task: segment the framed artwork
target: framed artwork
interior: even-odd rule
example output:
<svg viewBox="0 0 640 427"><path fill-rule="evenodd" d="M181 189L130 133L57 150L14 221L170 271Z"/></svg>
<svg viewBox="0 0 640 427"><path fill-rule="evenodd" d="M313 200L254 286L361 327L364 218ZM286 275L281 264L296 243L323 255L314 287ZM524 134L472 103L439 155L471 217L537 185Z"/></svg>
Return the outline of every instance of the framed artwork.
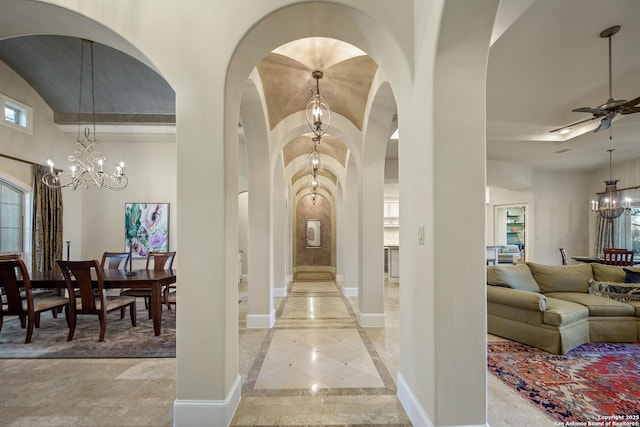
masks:
<svg viewBox="0 0 640 427"><path fill-rule="evenodd" d="M131 252L133 257L140 258L145 258L149 252L165 252L169 250L169 203L125 203L125 250Z"/></svg>
<svg viewBox="0 0 640 427"><path fill-rule="evenodd" d="M307 248L321 248L321 224L320 220L312 219L308 219L306 223L306 243Z"/></svg>

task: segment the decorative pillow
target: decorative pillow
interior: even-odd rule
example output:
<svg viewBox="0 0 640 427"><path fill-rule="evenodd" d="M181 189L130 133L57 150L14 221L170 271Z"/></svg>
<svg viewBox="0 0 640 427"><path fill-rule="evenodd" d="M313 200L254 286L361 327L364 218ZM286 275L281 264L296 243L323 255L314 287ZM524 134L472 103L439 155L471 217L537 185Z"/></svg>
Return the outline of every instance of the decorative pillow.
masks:
<svg viewBox="0 0 640 427"><path fill-rule="evenodd" d="M499 265L487 266L487 284L492 285L501 286L521 290L539 293L540 289L526 264L522 263L523 264L505 265Z"/></svg>
<svg viewBox="0 0 640 427"><path fill-rule="evenodd" d="M589 286L589 280L593 279L591 264L579 264L555 266L537 264L530 262L526 262L529 268L542 293L555 292L580 292L587 293Z"/></svg>
<svg viewBox="0 0 640 427"><path fill-rule="evenodd" d="M625 283L640 283L640 272L638 271L634 271L627 268L623 268L623 269L625 273Z"/></svg>
<svg viewBox="0 0 640 427"><path fill-rule="evenodd" d="M630 283L608 282L590 280L589 285L589 293L600 296L620 301L640 301L640 283Z"/></svg>

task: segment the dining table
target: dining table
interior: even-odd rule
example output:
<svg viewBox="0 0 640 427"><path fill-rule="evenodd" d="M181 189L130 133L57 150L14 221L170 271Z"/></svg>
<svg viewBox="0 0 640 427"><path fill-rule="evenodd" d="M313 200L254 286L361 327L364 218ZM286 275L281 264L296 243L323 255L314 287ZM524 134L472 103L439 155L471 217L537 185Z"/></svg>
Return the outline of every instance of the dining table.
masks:
<svg viewBox="0 0 640 427"><path fill-rule="evenodd" d="M150 301L151 313L154 329L155 336L161 335L162 305L162 297L165 286L175 283L177 279L175 270L154 270L140 269L129 272L118 269L104 269L104 287L107 289L121 289L138 288L151 289L151 297ZM32 288L55 289L63 289L67 287L62 273L56 269L56 270L45 272L34 272L30 274ZM94 275L94 279L97 286L97 279Z"/></svg>
<svg viewBox="0 0 640 427"><path fill-rule="evenodd" d="M572 259L579 262L588 263L595 263L604 264L605 262L604 257L594 256L581 256L575 255L577 256L571 256ZM640 260L637 259L633 261L634 266L635 265L640 264Z"/></svg>

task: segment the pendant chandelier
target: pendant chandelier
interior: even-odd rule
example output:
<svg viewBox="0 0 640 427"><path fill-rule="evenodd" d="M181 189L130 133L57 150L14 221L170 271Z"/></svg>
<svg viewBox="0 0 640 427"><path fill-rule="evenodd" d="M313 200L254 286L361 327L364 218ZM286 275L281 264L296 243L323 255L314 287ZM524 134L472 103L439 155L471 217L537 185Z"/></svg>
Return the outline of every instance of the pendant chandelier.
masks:
<svg viewBox="0 0 640 427"><path fill-rule="evenodd" d="M614 180L612 177L612 153L615 149L608 149L609 155L610 176L609 180L605 181L605 190L602 194L601 192L598 200L591 200L591 210L596 213L597 213L603 218L609 220L615 219L619 217L624 213L629 214L631 206L629 198L622 199L622 195L617 189L617 182L620 180Z"/></svg>
<svg viewBox="0 0 640 427"><path fill-rule="evenodd" d="M314 135L312 139L314 143L313 151L307 156L307 165L312 177L310 181L311 197L312 202L315 206L318 196L319 183L318 176L323 167L323 163L318 149L322 137L327 131L329 127L331 112L329 106L324 97L320 95L319 84L319 80L323 78L323 72L317 70L312 72L312 76L316 81L316 91L312 95L306 106L306 119L308 124Z"/></svg>
<svg viewBox="0 0 640 427"><path fill-rule="evenodd" d="M73 154L67 157L71 164L69 173L54 168L54 163L48 159L49 172L43 176L42 181L47 186L57 188L64 188L69 187L75 190L79 187L87 188L91 185L112 190L121 190L127 187L128 179L125 174L123 161L119 163L111 174L106 173L103 169L106 158L100 152L97 147L99 142L96 136L95 97L94 70L94 45L93 41L82 39L80 62L80 84L78 114L78 125L77 138L74 142L75 148ZM85 46L89 46L90 59L91 109L91 116L92 126L86 125L82 132L82 113Z"/></svg>

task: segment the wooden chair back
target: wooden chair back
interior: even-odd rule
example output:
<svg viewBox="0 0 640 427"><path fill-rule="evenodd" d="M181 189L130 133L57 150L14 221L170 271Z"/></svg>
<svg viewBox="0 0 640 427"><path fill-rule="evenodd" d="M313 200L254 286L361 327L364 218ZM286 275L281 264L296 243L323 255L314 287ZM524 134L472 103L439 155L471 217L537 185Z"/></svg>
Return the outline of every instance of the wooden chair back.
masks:
<svg viewBox="0 0 640 427"><path fill-rule="evenodd" d="M171 252L151 252L147 255L146 264L146 269L149 270L152 263L153 265L153 270L162 270L171 269L176 253L175 251Z"/></svg>
<svg viewBox="0 0 640 427"><path fill-rule="evenodd" d="M604 260L605 264L609 265L628 266L633 265L633 259L634 255L633 251L628 250L623 248L603 248L604 256Z"/></svg>
<svg viewBox="0 0 640 427"><path fill-rule="evenodd" d="M122 270L126 269L126 266L129 259L129 252L104 252L102 256L101 263L101 267L104 269L117 269Z"/></svg>
<svg viewBox="0 0 640 427"><path fill-rule="evenodd" d="M65 278L67 289L70 295L74 295L74 287L78 290L75 292L76 298L80 300L81 305L76 304L76 312L83 314L98 314L105 312L106 302L106 294L104 290L104 275L102 267L97 260L79 261L66 261L58 260L57 262ZM96 278L97 286L95 294L92 276ZM100 307L98 308L96 299L101 301Z"/></svg>
<svg viewBox="0 0 640 427"><path fill-rule="evenodd" d="M5 292L4 296L5 300L4 304L0 304L0 310L3 314L23 316L29 312L33 311L33 298L30 278L23 261L18 258L7 258L0 261L0 283L3 287ZM27 303L27 310L24 310L22 289L24 292L24 298ZM22 285L18 282L21 277ZM6 307L1 307L6 304Z"/></svg>
<svg viewBox="0 0 640 427"><path fill-rule="evenodd" d="M562 265L568 265L568 259L566 251L564 248L559 248L559 250L561 254L562 261Z"/></svg>

